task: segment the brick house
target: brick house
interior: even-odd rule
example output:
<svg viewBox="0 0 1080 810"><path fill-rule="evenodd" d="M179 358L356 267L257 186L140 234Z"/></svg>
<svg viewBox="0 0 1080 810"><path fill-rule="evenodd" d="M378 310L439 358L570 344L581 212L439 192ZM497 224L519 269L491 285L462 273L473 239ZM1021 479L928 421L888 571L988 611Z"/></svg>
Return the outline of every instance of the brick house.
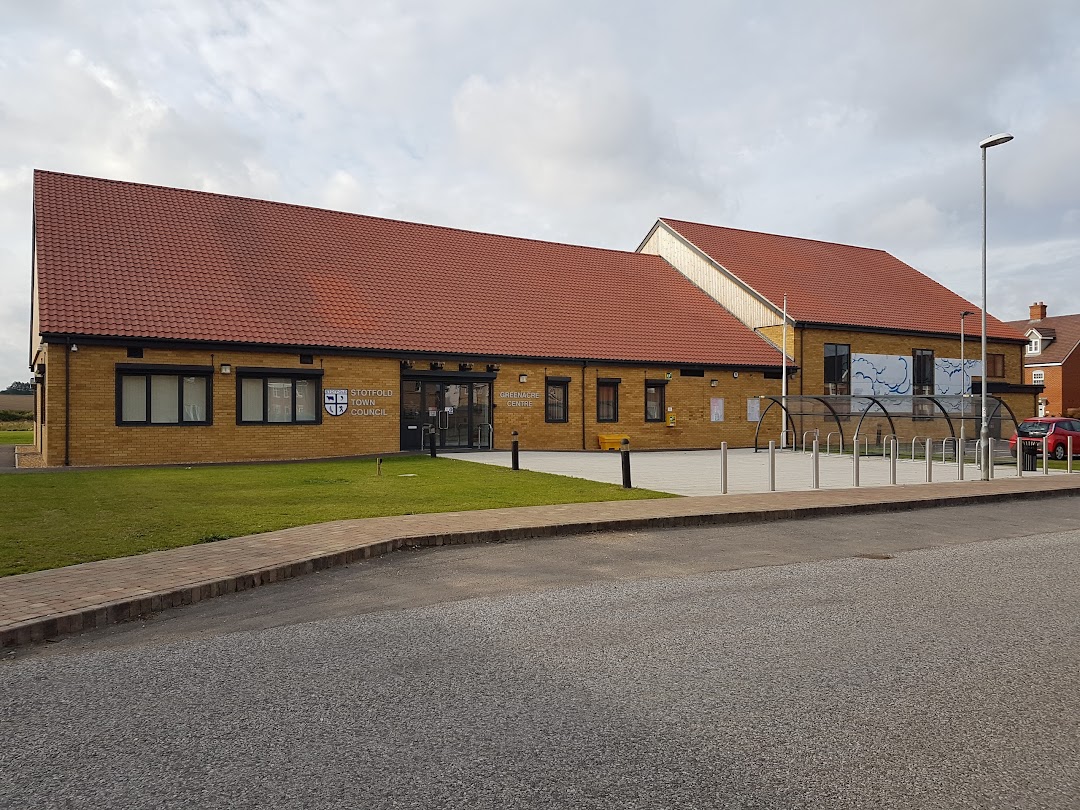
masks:
<svg viewBox="0 0 1080 810"><path fill-rule="evenodd" d="M1048 316L1046 303L1038 302L1029 306L1029 320L1015 321L1011 324L1024 334L1027 340L1024 359L1025 380L1030 384L1044 387L1039 400L1037 414L1063 416L1080 409L1080 314Z"/></svg>

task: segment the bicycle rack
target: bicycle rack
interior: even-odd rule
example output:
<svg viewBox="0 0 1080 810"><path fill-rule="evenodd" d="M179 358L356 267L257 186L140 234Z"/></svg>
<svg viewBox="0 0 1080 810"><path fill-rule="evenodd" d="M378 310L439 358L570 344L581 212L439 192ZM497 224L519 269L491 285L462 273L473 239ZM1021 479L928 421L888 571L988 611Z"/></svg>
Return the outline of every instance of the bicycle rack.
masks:
<svg viewBox="0 0 1080 810"><path fill-rule="evenodd" d="M893 433L883 435L882 440L882 458L886 457L891 447L890 440L896 440L899 445L899 437Z"/></svg>
<svg viewBox="0 0 1080 810"><path fill-rule="evenodd" d="M780 434L780 449L782 450L790 446L791 450L793 451L797 450L796 434L794 430L788 429L783 429ZM790 434L790 445L786 444L786 440Z"/></svg>
<svg viewBox="0 0 1080 810"><path fill-rule="evenodd" d="M958 440L954 437L947 437L942 440L942 461L943 463L947 462L947 449L950 443L952 443L954 450L954 457L953 461L955 462L959 459L958 450Z"/></svg>
<svg viewBox="0 0 1080 810"><path fill-rule="evenodd" d="M916 444L921 438L924 442L926 437L922 437L916 436L912 438L911 447L911 453L910 460L915 461L915 450Z"/></svg>
<svg viewBox="0 0 1080 810"><path fill-rule="evenodd" d="M805 431L802 436L803 452L807 452L807 436L812 435L817 439L819 438L819 432L818 428L813 430Z"/></svg>
<svg viewBox="0 0 1080 810"><path fill-rule="evenodd" d="M826 443L826 455L831 455L831 439L833 435L839 436L839 441L838 454L843 455L843 435L840 433L835 431L827 434Z"/></svg>

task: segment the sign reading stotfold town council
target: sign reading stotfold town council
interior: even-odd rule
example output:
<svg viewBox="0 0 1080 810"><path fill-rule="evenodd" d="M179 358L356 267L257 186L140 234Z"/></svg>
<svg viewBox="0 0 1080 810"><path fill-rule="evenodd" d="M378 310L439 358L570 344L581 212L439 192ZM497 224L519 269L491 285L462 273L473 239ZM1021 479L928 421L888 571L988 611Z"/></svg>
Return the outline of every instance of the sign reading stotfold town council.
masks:
<svg viewBox="0 0 1080 810"><path fill-rule="evenodd" d="M333 416L339 416L347 413L354 416L389 416L389 410L381 400L392 398L394 394L393 389L324 389L324 407L327 413Z"/></svg>
<svg viewBox="0 0 1080 810"><path fill-rule="evenodd" d="M503 392L499 394L501 399L507 400L505 404L509 407L533 407L533 401L541 399L541 394L537 392Z"/></svg>

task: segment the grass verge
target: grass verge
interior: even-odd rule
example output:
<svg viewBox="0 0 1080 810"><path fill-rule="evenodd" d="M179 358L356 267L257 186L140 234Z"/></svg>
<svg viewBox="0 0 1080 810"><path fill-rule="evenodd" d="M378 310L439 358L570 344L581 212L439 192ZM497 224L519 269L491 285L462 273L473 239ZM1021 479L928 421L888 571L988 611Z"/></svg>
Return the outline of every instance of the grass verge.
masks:
<svg viewBox="0 0 1080 810"><path fill-rule="evenodd" d="M176 468L91 470L0 476L0 576L8 575L219 540L235 536L342 519L596 501L669 497L665 494L528 471L513 472L505 468L458 460L419 456L383 460L382 476L377 478L375 460L357 460L255 465Z"/></svg>

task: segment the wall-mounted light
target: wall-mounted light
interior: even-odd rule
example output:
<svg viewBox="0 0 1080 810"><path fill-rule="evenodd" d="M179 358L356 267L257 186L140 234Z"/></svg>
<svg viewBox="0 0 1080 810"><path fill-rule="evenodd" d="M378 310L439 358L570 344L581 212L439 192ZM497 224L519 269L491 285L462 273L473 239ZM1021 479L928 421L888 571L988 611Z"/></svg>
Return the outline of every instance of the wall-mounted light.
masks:
<svg viewBox="0 0 1080 810"><path fill-rule="evenodd" d="M522 373L520 374L519 375L519 383L526 383L528 379L528 375L526 373Z"/></svg>
<svg viewBox="0 0 1080 810"><path fill-rule="evenodd" d="M673 378L672 372L667 372L665 375L665 379L670 380Z"/></svg>
<svg viewBox="0 0 1080 810"><path fill-rule="evenodd" d="M231 374L232 370L231 364L225 363L220 365L220 370L222 374Z"/></svg>
<svg viewBox="0 0 1080 810"><path fill-rule="evenodd" d="M413 361L409 360L402 360L400 363L401 368L407 370L413 368Z"/></svg>
<svg viewBox="0 0 1080 810"><path fill-rule="evenodd" d="M500 371L500 364L488 364L486 367L487 372L491 373Z"/></svg>
<svg viewBox="0 0 1080 810"><path fill-rule="evenodd" d="M70 346L70 351L72 352L76 352L78 351L78 347L75 343Z"/></svg>
<svg viewBox="0 0 1080 810"><path fill-rule="evenodd" d="M710 382L710 387L717 387L718 385L718 379L711 379Z"/></svg>
<svg viewBox="0 0 1080 810"><path fill-rule="evenodd" d="M733 378L737 378L736 379L739 377L739 373L738 371L734 371L733 374Z"/></svg>
<svg viewBox="0 0 1080 810"><path fill-rule="evenodd" d="M459 371L472 371L474 367L474 363L459 363Z"/></svg>
<svg viewBox="0 0 1080 810"><path fill-rule="evenodd" d="M442 370L444 367L444 363L439 361L434 361L430 363L430 370Z"/></svg>

